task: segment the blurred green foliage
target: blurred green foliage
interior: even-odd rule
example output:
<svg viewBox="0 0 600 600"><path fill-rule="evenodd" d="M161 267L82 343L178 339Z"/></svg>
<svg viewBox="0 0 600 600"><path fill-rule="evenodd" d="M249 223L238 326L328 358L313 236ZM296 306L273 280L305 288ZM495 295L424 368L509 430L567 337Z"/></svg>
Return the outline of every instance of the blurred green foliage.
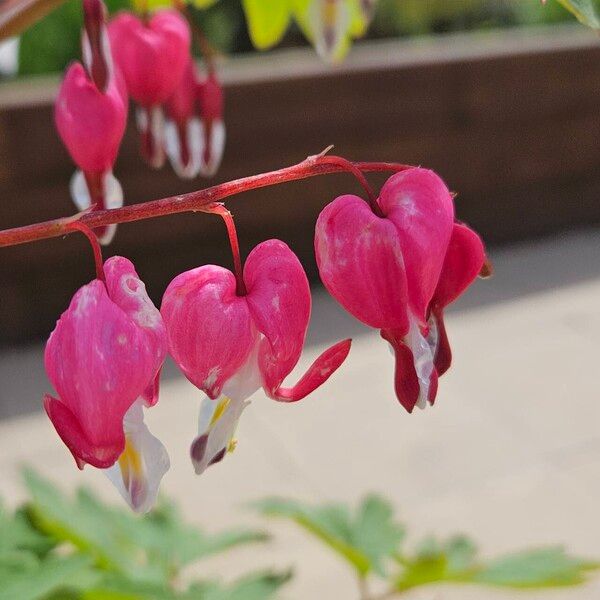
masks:
<svg viewBox="0 0 600 600"><path fill-rule="evenodd" d="M283 518L291 521L316 538L347 562L366 589L367 576L373 575L388 582L389 593L381 597L391 597L411 589L438 583L467 584L518 589L540 589L583 584L588 573L600 567L597 563L570 556L561 546L541 548L520 552L485 561L479 558L476 544L464 535L457 535L444 540L428 536L411 551L405 549L406 527L394 517L392 506L384 499L370 494L353 512L345 504L308 505L297 501L280 498L269 498L256 503L254 507L267 516Z"/></svg>
<svg viewBox="0 0 600 600"><path fill-rule="evenodd" d="M74 500L64 496L54 486L31 471L26 471L25 480L31 499L26 505L13 513L0 507L0 600L264 600L270 598L290 577L289 573L261 572L255 573L229 584L208 580L187 582L182 576L182 570L195 562L242 545L266 541L267 536L261 532L240 529L209 535L184 522L173 505L164 502L150 515L139 517L127 511L106 506L85 490L79 490Z"/></svg>
<svg viewBox="0 0 600 600"><path fill-rule="evenodd" d="M538 0L442 0L379 0L374 18L367 36L373 38L392 37L511 26L526 24L554 23L574 18L562 5L568 5L577 16L587 15L591 19L597 15L593 6L600 0L551 0L543 7ZM307 43L299 27L290 17L294 11L299 20L307 0L192 0L192 14L215 47L225 53L246 52L270 47L278 42L285 46L302 45ZM80 57L79 41L81 22L81 0L70 0L22 35L19 56L19 74L33 74L62 71L70 61ZM111 12L133 6L140 0L106 0ZM149 0L153 2L165 3L169 0Z"/></svg>

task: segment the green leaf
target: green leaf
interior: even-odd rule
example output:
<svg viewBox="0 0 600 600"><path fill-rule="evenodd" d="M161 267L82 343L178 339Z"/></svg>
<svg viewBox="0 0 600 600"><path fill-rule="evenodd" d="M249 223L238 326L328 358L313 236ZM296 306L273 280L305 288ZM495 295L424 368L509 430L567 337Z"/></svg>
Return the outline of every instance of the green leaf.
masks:
<svg viewBox="0 0 600 600"><path fill-rule="evenodd" d="M26 31L20 36L19 53L19 74L36 74L62 71L70 61L79 56L80 52L80 32L82 21L81 3L77 0L69 0Z"/></svg>
<svg viewBox="0 0 600 600"><path fill-rule="evenodd" d="M92 561L89 557L79 555L68 557L54 557L39 563L31 568L20 570L11 569L1 572L2 585L0 589L0 600L35 600L44 598L48 595L56 592L62 588L71 587L76 586L78 577L85 577L88 582L93 575L90 570Z"/></svg>
<svg viewBox="0 0 600 600"><path fill-rule="evenodd" d="M489 585L516 588L538 588L576 585L583 582L586 571L597 569L599 565L567 555L564 549L560 547L553 547L526 551L511 555L501 557L493 561L474 575L473 581Z"/></svg>
<svg viewBox="0 0 600 600"><path fill-rule="evenodd" d="M79 59L81 55L80 42L82 23L81 1L77 0L69 0L21 34L19 46L19 74L37 74L62 71L72 60ZM128 0L106 0L107 9L111 12L130 6Z"/></svg>
<svg viewBox="0 0 600 600"><path fill-rule="evenodd" d="M263 50L271 47L279 42L288 28L291 16L291 9L288 0L241 0L245 13L248 27L248 31L252 42L257 49Z"/></svg>
<svg viewBox="0 0 600 600"><path fill-rule="evenodd" d="M365 499L357 511L357 515L353 517L345 506L336 504L311 507L294 501L276 498L266 499L254 505L264 514L290 519L322 541L350 563L362 578L372 571L383 574L383 559L390 557L396 553L404 535L404 528L393 522L392 508L383 500L375 496L371 496Z"/></svg>
<svg viewBox="0 0 600 600"><path fill-rule="evenodd" d="M291 572L279 573L265 572L250 575L239 580L230 585L226 586L216 583L201 583L192 585L185 596L185 600L266 600L273 597L279 590L284 585L290 580L292 576Z"/></svg>
<svg viewBox="0 0 600 600"><path fill-rule="evenodd" d="M576 16L577 19L584 24L595 29L600 29L600 0L557 0L559 3Z"/></svg>

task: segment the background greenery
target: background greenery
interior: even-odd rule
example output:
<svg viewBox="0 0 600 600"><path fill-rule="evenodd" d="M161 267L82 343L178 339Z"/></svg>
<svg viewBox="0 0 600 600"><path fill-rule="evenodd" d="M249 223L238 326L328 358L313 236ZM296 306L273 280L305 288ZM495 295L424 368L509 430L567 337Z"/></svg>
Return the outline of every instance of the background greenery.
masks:
<svg viewBox="0 0 600 600"><path fill-rule="evenodd" d="M190 576L190 565L242 545L265 543L270 538L264 532L238 528L216 534L208 534L184 521L174 505L163 500L155 510L143 517L105 505L86 489L80 489L73 499L64 495L48 481L28 469L23 475L30 499L14 512L0 506L0 600L269 600L291 579L291 571L278 572L271 570L251 573L233 582ZM378 495L368 495L354 510L344 504L311 505L280 498L267 498L250 507L268 516L286 519L299 526L348 563L360 582L363 600L373 599L368 590L370 580L378 577L388 588L390 598L417 587L440 583L465 584L513 588L545 588L583 584L590 571L599 568L597 563L568 555L562 547L549 547L520 552L489 560L480 559L474 542L461 534L441 541L429 536L417 544L408 545L406 526L397 520L391 505ZM203 572L198 565L192 573Z"/></svg>
<svg viewBox="0 0 600 600"><path fill-rule="evenodd" d="M538 0L450 0L380 0L366 38L402 37L425 34L568 21L575 18L557 0L551 0L543 8ZM249 52L255 50L248 29L244 8L252 17L254 42L260 47L267 47L276 42L281 46L307 45L307 41L297 24L292 20L288 22L286 13L281 14L272 7L253 12L254 3L250 0L220 0L213 3L206 0L198 0L192 14L214 45L224 53ZM70 0L22 35L19 54L19 73L23 75L62 71L68 63L80 56L79 41L81 22L81 4L79 0ZM111 13L131 6L129 0L106 0ZM281 31L285 31L283 38L279 39ZM274 6L283 0L276 0Z"/></svg>

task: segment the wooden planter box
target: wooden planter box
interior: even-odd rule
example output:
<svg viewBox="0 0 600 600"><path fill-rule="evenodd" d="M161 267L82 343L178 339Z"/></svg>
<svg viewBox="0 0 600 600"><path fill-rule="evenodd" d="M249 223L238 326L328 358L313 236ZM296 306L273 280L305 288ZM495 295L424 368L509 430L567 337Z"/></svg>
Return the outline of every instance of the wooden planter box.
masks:
<svg viewBox="0 0 600 600"><path fill-rule="evenodd" d="M325 67L308 51L290 51L230 60L223 68L227 89L228 145L218 182L295 163L333 143L339 155L362 160L390 160L425 165L436 169L458 193L458 216L478 229L491 245L600 222L600 47L597 37L578 26L551 29L443 37L433 40L358 45L347 62L336 68ZM54 78L0 85L0 227L16 226L74 213L67 191L72 165L55 132L52 119L52 102L58 81ZM80 235L0 250L0 345L47 336L75 290L94 275L90 252ZM187 214L122 226L108 252L130 256L157 302L171 278L182 270L207 262L231 264L223 226L217 217ZM316 275L312 245L313 224L320 209L338 194L359 191L351 176L335 175L253 192L230 201L245 254L260 240L280 236L298 253L312 278ZM137 136L130 126L116 170L130 204L205 187L206 181L181 182L167 169L157 173L147 169L137 154Z"/></svg>

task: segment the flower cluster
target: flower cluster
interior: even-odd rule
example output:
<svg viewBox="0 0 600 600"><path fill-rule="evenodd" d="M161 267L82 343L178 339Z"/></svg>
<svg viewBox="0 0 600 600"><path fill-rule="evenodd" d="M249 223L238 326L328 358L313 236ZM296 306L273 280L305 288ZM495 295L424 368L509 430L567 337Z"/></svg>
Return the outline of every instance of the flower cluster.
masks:
<svg viewBox="0 0 600 600"><path fill-rule="evenodd" d="M206 395L200 405L199 428L190 446L191 461L198 475L236 448L235 432L241 415L255 392L262 388L269 398L284 403L300 401L328 380L349 355L351 340L339 341L320 355L293 387L283 384L301 357L311 312L311 296L307 277L295 253L281 240L268 240L255 247L242 265L235 227L230 213L221 204L211 204L203 210L222 216L226 223L234 260L234 272L215 265L204 265L180 274L166 287L160 311L153 305L130 260L116 256L103 263L96 235L77 220L68 227L85 232L95 250L97 277L77 292L47 342L45 360L47 373L57 395L44 397L47 414L81 469L86 463L105 471L134 510L147 511L154 503L161 478L170 466L166 450L144 425L144 408L154 407L158 400L160 369L168 352L189 381ZM455 220L453 198L443 181L433 171L407 167L389 178L376 198L359 168L337 157L317 157L322 166L334 164L351 169L369 193L368 202L355 195L340 196L324 208L316 223L315 252L321 279L330 293L354 316L380 331L395 353L395 389L399 402L409 411L435 401L439 377L450 367L451 353L444 323L444 308L463 292L485 267L484 246L475 232Z"/></svg>
<svg viewBox="0 0 600 600"><path fill-rule="evenodd" d="M198 74L191 52L191 33L187 21L179 12L169 9L159 10L147 18L141 18L129 12L120 12L106 26L106 10L101 0L84 0L84 30L82 34L82 63L75 62L68 68L59 91L55 107L55 121L59 134L78 169L71 181L72 197L79 210L117 208L123 205L123 190L112 172L126 126L129 98L136 103L136 121L140 134L142 155L153 168L161 168L168 157L175 172L182 178L214 175L221 161L225 142L225 130L223 122L223 93L213 67L202 77ZM95 231L102 243L109 243L115 232L115 225Z"/></svg>

